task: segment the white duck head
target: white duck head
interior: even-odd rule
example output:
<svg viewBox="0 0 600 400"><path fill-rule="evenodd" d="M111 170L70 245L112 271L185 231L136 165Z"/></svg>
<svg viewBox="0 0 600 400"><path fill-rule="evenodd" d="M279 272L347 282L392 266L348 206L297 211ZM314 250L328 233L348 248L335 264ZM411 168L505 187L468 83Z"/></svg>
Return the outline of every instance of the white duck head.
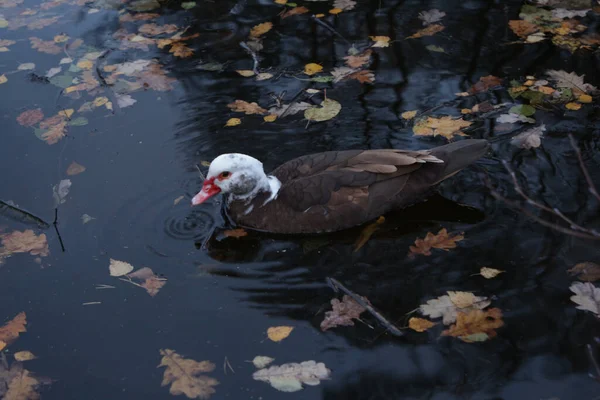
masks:
<svg viewBox="0 0 600 400"><path fill-rule="evenodd" d="M244 200L251 201L259 192L270 192L270 197L264 202L266 203L276 198L281 184L279 180L273 176L267 176L264 172L262 163L258 160L248 155L237 153L221 154L211 162L207 176L203 184L202 190L192 198L192 205L197 205L201 204L211 197L219 193L229 194L229 200Z"/></svg>

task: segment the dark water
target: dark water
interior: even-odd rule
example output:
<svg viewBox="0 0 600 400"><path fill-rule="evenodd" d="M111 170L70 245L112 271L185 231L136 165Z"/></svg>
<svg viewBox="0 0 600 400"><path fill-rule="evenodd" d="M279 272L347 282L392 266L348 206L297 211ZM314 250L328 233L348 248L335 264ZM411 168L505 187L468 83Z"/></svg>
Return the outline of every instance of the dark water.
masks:
<svg viewBox="0 0 600 400"><path fill-rule="evenodd" d="M55 217L52 187L64 178L73 182L65 203L58 206L58 225L66 252L53 228L45 229L51 254L37 263L34 256L17 253L0 266L0 323L25 310L28 320L27 331L5 351L30 350L40 358L25 364L28 369L55 382L42 390L42 399L171 399L168 389L161 386L160 349L170 348L191 359L212 361L218 366L210 375L220 381L213 399L599 399L600 389L586 346L599 358L600 320L571 303L567 269L581 261L600 261L599 242L574 238L543 227L494 199L483 182L486 174L499 191L516 200L511 181L499 160L508 160L533 197L561 210L582 225L597 228L600 218L566 134L574 134L593 179L600 185L600 126L597 102L573 113L555 109L537 112L536 119L548 127L540 149L522 150L501 139L492 119L474 121L468 135L494 141L489 156L441 185L440 196L423 205L388 216L381 230L358 253L352 250L360 229L319 238L283 237L253 234L241 239L207 240L213 228L223 224L215 203L191 209L188 202L202 184L194 165L226 152L243 152L263 160L266 171L291 158L317 151L378 148L427 148L446 143L446 139L417 137L399 114L407 110L426 110L456 99L455 93L465 91L481 76L493 74L511 80L557 68L586 75L586 82L600 84L598 51L578 51L575 55L546 41L535 45L504 44L516 40L506 24L517 17L523 1L361 1L354 10L323 18L344 40L309 17L332 8L330 2L298 2L310 8L312 13L279 20L280 7L269 1L219 1L201 1L187 12L176 1L162 5L158 22L190 27L186 34L200 33L188 42L195 54L187 59L175 58L165 50L120 50L111 35L120 27L118 13L125 5L107 1L80 5L64 3L46 11L61 18L43 30L2 29L0 38L17 41L0 56L1 73L16 70L19 63L35 62L38 76L56 65L65 54L50 55L31 50L28 38L34 36L47 40L62 32L102 51L111 49L102 59L110 64L154 57L175 81L171 91L139 90L131 95L138 103L112 112L101 108L85 115L90 124L70 128L66 137L50 147L15 120L23 110L40 107L47 117L110 93L66 97L55 85L32 80L27 71L7 75L8 81L0 87L2 119L0 199L13 202L51 223ZM492 297L494 306L503 310L505 324L492 341L468 344L451 337L440 337L440 324L424 334L407 330L404 337L391 336L370 315L355 326L321 332L319 325L335 294L325 282L331 276L366 298L399 327L407 326L408 312L451 289ZM286 77L259 82L237 75L235 69L252 69L251 58L239 45L254 24L274 21L274 30L264 37L261 67L274 73L300 71L307 62L321 62L325 70L341 65L350 45L366 49L369 35L390 35L393 44L373 52L374 85L346 81L335 84L313 83ZM223 128L231 113L226 105L238 98L268 106L270 93L286 92L286 101L308 87L323 89L343 106L339 116L328 122L307 125L300 115L265 124L259 116L244 116L242 126ZM317 360L332 370L332 379L295 393L283 393L252 379L252 359L258 354L276 358L275 364ZM138 268L146 266L169 280L154 298L142 289L109 276L109 258L126 261ZM457 249L411 259L406 254L416 238L443 228L466 232ZM417 13L434 8L445 12L443 33L415 40L402 40L422 27ZM510 101L500 89L436 110L441 116L483 101ZM294 325L292 335L278 344L266 339L268 326ZM507 271L491 281L474 275L483 265ZM40 7L37 2L0 9L8 21L24 9ZM0 216L5 232L36 228ZM88 168L81 175L67 176L65 170L73 160ZM200 70L198 63L226 63L223 72ZM585 24L598 31L599 15L589 12ZM445 53L428 51L426 45L443 46ZM84 213L97 218L86 224L80 221ZM224 372L225 357L236 372ZM113 285L115 289L97 290L99 284Z"/></svg>

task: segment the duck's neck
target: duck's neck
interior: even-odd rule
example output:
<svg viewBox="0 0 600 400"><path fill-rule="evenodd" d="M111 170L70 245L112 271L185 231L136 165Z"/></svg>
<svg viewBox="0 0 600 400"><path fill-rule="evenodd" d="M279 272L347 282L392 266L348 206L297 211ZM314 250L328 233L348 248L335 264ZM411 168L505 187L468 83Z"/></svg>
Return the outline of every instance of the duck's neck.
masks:
<svg viewBox="0 0 600 400"><path fill-rule="evenodd" d="M263 173L258 180L253 190L243 195L230 195L230 201L246 201L246 204L250 202L260 193L268 193L269 197L266 199L262 205L264 205L273 200L277 198L279 191L281 187L281 183L276 177L271 175L267 176L267 175Z"/></svg>

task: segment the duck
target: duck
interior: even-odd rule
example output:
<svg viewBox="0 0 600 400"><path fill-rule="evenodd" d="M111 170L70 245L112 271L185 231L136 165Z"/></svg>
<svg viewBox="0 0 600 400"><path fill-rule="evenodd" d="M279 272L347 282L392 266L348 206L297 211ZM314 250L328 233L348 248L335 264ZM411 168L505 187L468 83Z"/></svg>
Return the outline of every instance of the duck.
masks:
<svg viewBox="0 0 600 400"><path fill-rule="evenodd" d="M265 173L262 162L251 156L239 153L229 153L220 155L211 162L201 190L191 199L192 206L199 206L218 194L226 195L223 205L227 218L240 228L279 234L315 234L339 231L357 226L376 219L392 210L404 208L425 200L434 192L439 183L453 176L485 155L490 147L486 139L465 139L429 149L421 150L381 149L330 151L315 153L297 157L282 164L269 173Z"/></svg>

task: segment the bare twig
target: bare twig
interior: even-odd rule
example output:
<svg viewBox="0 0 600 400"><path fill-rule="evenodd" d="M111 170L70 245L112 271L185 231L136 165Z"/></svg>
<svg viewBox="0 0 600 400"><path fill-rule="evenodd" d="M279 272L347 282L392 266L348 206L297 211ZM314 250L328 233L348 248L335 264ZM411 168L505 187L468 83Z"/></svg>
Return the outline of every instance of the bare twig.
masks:
<svg viewBox="0 0 600 400"><path fill-rule="evenodd" d="M314 16L312 16L313 21L325 28L340 38L348 44L351 43L339 33L332 27L324 21Z"/></svg>
<svg viewBox="0 0 600 400"><path fill-rule="evenodd" d="M347 288L341 283L337 280L333 278L328 277L327 280L328 284L337 292L337 288L341 290L373 315L381 324L387 328L389 332L396 336L403 336L404 334L394 325L390 322L380 313L372 306L366 302L358 295Z"/></svg>
<svg viewBox="0 0 600 400"><path fill-rule="evenodd" d="M42 219L26 211L21 209L14 205L9 204L1 200L0 201L0 213L8 217L19 221L25 223L33 223L37 224L39 228L45 229L49 227L50 225Z"/></svg>
<svg viewBox="0 0 600 400"><path fill-rule="evenodd" d="M254 63L253 66L253 72L258 75L259 73L258 66L259 68L259 63L260 59L257 53L250 48L245 42L240 42L240 46L244 49L250 54L252 58Z"/></svg>
<svg viewBox="0 0 600 400"><path fill-rule="evenodd" d="M595 357L592 347L589 343L586 346L588 357L589 358L591 363L595 370L596 374L595 379L599 381L600 381L600 366L598 362Z"/></svg>
<svg viewBox="0 0 600 400"><path fill-rule="evenodd" d="M65 247L62 238L57 226L58 222L58 207L55 207L55 218L53 224L54 227L56 232L61 246L62 252L66 252Z"/></svg>
<svg viewBox="0 0 600 400"><path fill-rule="evenodd" d="M201 179L203 180L207 179L206 178L202 172L202 171L199 164L195 164L195 165L197 169Z"/></svg>
<svg viewBox="0 0 600 400"><path fill-rule="evenodd" d="M572 134L569 134L570 143L576 153L579 163L585 178L587 182L590 193L600 202L600 195L597 190L593 182L585 165L580 151L578 147Z"/></svg>
<svg viewBox="0 0 600 400"><path fill-rule="evenodd" d="M235 371L232 367L227 357L228 356L225 356L223 366L224 374L227 375L227 368L228 368L233 372L231 373L235 373Z"/></svg>

